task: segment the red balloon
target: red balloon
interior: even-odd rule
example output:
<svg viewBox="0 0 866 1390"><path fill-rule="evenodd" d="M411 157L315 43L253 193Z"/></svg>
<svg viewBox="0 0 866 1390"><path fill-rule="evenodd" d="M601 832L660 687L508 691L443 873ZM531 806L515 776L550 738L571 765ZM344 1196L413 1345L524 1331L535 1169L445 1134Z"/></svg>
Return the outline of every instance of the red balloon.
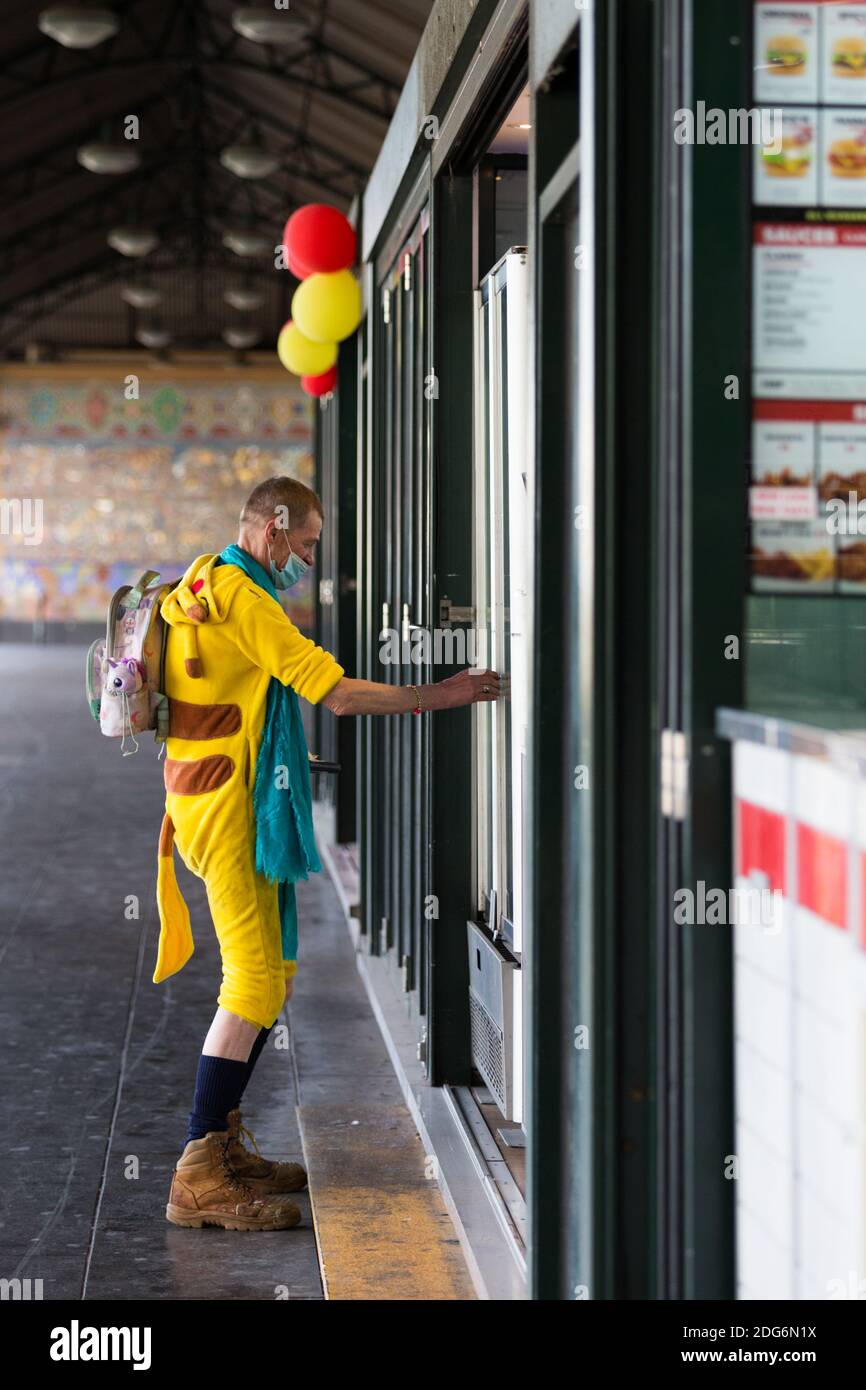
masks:
<svg viewBox="0 0 866 1390"><path fill-rule="evenodd" d="M356 234L348 219L337 209L327 204L311 203L295 211L286 224L283 242L291 272L302 279L313 273L331 273L351 267L356 260Z"/></svg>
<svg viewBox="0 0 866 1390"><path fill-rule="evenodd" d="M301 386L307 394L316 397L323 396L334 389L337 379L337 367L335 363L327 372L313 376L307 375L301 377Z"/></svg>
<svg viewBox="0 0 866 1390"><path fill-rule="evenodd" d="M284 241L284 249L286 253L286 257L287 267L291 274L299 280L303 281L313 273L311 269L301 264L293 254L289 251L288 247Z"/></svg>

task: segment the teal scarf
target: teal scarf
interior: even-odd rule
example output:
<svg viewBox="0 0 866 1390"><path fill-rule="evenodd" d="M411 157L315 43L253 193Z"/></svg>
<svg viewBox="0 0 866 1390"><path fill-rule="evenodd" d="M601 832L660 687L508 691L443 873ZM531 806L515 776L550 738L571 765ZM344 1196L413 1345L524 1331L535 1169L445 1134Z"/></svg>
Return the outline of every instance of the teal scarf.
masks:
<svg viewBox="0 0 866 1390"><path fill-rule="evenodd" d="M256 870L269 881L278 883L283 960L297 960L298 930L294 882L308 877L308 871L322 871L314 838L308 752L298 697L295 691L273 676L268 687L266 712L261 743L256 765L253 802L256 826ZM238 566L278 604L277 591L267 570L247 552L234 543L220 553L218 562Z"/></svg>

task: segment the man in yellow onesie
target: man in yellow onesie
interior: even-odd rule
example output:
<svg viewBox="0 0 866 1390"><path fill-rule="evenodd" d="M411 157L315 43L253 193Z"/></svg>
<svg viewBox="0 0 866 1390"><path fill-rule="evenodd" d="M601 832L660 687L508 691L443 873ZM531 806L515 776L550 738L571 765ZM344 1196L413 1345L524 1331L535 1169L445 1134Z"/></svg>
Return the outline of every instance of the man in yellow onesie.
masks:
<svg viewBox="0 0 866 1390"><path fill-rule="evenodd" d="M294 880L320 868L313 839L307 753L297 709L297 695L341 714L392 714L445 709L496 698L508 688L493 671L465 671L432 685L403 687L348 678L334 657L298 631L276 598L313 564L324 515L318 495L295 479L277 476L256 487L243 507L237 544L196 558L161 606L168 628L165 673L170 718L164 770L166 809L159 845L157 892L161 927L154 983L180 971L194 951L190 917L174 876L174 847L190 870L203 879L223 962L217 1012L202 1048L185 1148L174 1170L166 1215L176 1225L272 1230L297 1225L301 1212L285 1194L304 1187L307 1175L299 1164L269 1161L246 1150L241 1140L240 1099L261 1049L293 985L296 931Z"/></svg>

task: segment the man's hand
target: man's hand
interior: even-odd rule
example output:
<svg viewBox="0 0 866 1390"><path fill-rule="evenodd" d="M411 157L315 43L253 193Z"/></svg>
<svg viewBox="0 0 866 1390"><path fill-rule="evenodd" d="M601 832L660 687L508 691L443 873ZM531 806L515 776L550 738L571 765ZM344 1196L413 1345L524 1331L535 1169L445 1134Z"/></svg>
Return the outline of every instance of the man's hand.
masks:
<svg viewBox="0 0 866 1390"><path fill-rule="evenodd" d="M487 702L510 696L510 680L508 675L500 675L494 670L465 670L445 679L422 687L422 703L431 709L441 709L456 708L475 703Z"/></svg>
<svg viewBox="0 0 866 1390"><path fill-rule="evenodd" d="M294 975L286 978L285 984L286 988L285 997L285 1001L287 1004L292 997L294 984Z"/></svg>

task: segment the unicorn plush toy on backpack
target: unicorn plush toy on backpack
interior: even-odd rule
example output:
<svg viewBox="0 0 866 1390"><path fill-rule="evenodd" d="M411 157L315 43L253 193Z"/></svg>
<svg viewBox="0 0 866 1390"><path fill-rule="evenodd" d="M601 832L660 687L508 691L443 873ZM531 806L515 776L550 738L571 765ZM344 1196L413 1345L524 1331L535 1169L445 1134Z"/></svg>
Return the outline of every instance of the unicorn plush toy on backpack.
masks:
<svg viewBox="0 0 866 1390"><path fill-rule="evenodd" d="M150 711L148 690L145 685L142 668L137 659L129 657L116 660L109 658L107 662L108 670L104 678L100 708L100 725L102 732L108 736L124 736L129 733L134 738L135 732L141 732L148 727ZM130 752L137 751L137 742L134 748ZM122 752L127 752L122 743Z"/></svg>

